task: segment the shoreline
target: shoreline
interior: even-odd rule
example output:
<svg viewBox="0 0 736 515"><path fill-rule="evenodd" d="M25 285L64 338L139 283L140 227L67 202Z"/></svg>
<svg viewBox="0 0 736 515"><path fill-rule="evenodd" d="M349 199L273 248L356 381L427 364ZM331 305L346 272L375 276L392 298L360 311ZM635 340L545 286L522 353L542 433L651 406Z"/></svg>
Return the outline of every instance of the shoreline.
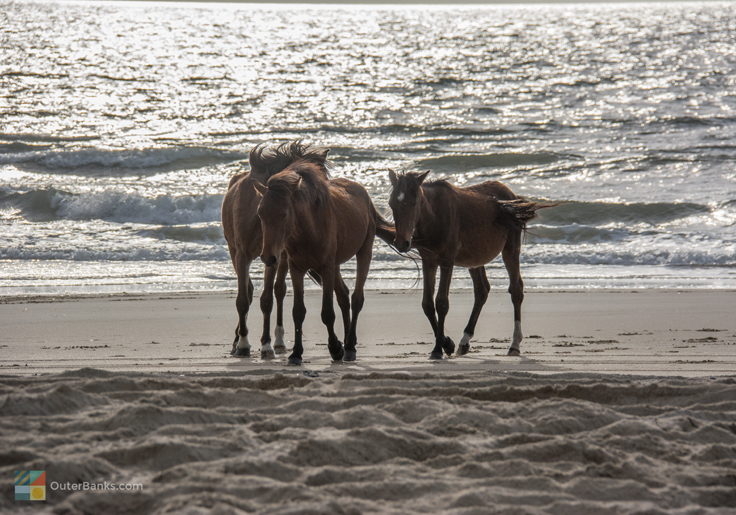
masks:
<svg viewBox="0 0 736 515"><path fill-rule="evenodd" d="M0 304L69 302L90 299L144 300L154 298L164 299L173 298L214 297L224 296L234 300L237 294L237 289L225 290L190 290L168 291L100 293L96 292L61 294L13 294L0 296ZM736 293L736 288L693 288L689 287L677 288L604 288L563 288L557 289L549 288L525 289L524 294L556 294L614 293L632 294L649 292L668 293L695 293L700 292L729 293ZM365 294L391 295L393 294L404 295L418 294L421 299L422 291L422 285L415 288L365 288ZM457 294L472 294L472 287L459 287L450 289L450 295ZM257 287L254 293L254 304L256 308L260 291ZM318 288L305 289L306 294L313 294L322 290ZM507 292L498 288L492 288L490 295ZM291 297L290 282L287 281L287 299Z"/></svg>

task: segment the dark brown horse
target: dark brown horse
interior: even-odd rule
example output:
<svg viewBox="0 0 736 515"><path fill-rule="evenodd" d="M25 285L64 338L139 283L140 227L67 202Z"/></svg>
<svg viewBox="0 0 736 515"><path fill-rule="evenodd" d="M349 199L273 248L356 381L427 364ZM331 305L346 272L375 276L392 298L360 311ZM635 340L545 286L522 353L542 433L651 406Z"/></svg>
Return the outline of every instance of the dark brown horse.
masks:
<svg viewBox="0 0 736 515"><path fill-rule="evenodd" d="M372 245L376 234L390 242L393 238L393 227L377 213L366 191L361 185L346 179L328 179L325 164L302 159L294 163L268 180L258 212L262 224L263 242L261 258L269 269L275 266L279 255L286 251L294 292L293 318L295 325L295 340L292 353L289 357L289 364L301 364L303 354L302 327L306 312L304 301L304 275L310 269L321 276L323 291L321 317L328 331L328 348L333 360L352 361L356 359L357 336L356 331L358 317L364 302L363 290L372 257ZM340 265L355 256L358 263L354 291L350 299L347 286L340 280ZM345 327L344 349L334 331L333 291L342 310Z"/></svg>
<svg viewBox="0 0 736 515"><path fill-rule="evenodd" d="M236 305L239 320L231 354L237 356L250 356L250 345L248 341L247 316L253 295L253 286L250 276L250 264L260 255L262 244L261 224L256 212L262 196L256 185L263 184L273 175L299 160L325 164L327 150L312 148L297 141L270 148L258 145L251 150L249 160L251 171L235 175L231 180L222 204L222 220L224 233L237 277L238 290ZM264 282L260 303L263 316L263 331L261 339L261 358L272 359L276 354L285 352L283 321L283 300L286 293L285 277L288 270L286 259L281 259L276 267L265 267ZM271 347L270 322L274 291L276 295L277 313L274 345Z"/></svg>
<svg viewBox="0 0 736 515"><path fill-rule="evenodd" d="M519 355L522 338L521 321L521 306L523 299L523 283L520 273L520 252L522 235L528 221L534 218L536 210L552 206L522 200L500 182L490 181L464 188L458 188L443 180L424 182L429 172L398 174L391 171L390 178L393 188L389 201L396 227L396 236L394 244L399 251L406 252L411 246L417 249L422 259L424 289L422 306L434 332L435 346L430 355L430 359L442 359L442 351L451 356L455 348L453 341L445 335L445 318L449 308L449 289L454 266L468 267L474 286L474 305L458 349L458 355L467 354L480 312L487 299L490 288L484 265L501 254L510 279L509 292L513 301L515 326L508 355ZM438 266L441 270L436 302L433 298Z"/></svg>

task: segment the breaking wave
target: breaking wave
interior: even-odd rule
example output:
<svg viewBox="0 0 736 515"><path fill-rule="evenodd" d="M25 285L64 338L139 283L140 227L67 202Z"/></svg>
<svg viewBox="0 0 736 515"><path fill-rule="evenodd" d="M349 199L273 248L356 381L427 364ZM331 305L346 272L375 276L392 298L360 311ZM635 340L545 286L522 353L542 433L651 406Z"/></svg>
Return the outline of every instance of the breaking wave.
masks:
<svg viewBox="0 0 736 515"><path fill-rule="evenodd" d="M117 191L112 191L78 194L50 188L18 192L0 188L0 208L15 208L29 221L37 222L57 220L102 220L122 223L126 222L167 225L188 224L219 221L220 217L220 207L223 195L210 194L187 196L173 196L163 195L151 198Z"/></svg>

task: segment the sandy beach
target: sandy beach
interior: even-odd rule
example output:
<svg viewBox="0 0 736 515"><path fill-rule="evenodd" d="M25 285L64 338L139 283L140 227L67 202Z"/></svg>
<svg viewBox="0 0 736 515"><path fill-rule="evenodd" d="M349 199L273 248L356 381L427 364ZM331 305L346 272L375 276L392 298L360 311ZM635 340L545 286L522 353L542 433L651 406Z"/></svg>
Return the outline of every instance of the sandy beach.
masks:
<svg viewBox="0 0 736 515"><path fill-rule="evenodd" d="M493 291L468 356L428 362L431 336L419 306L418 291L397 293L370 292L363 312L358 360L355 364L331 364L323 340L316 293L309 294L304 367L288 367L283 357L271 362L228 356L234 317L232 294L197 294L8 300L0 305L2 359L0 383L1 475L10 479L15 470L46 470L46 503L14 502L12 487L3 488L0 511L75 513L229 513L252 512L291 513L729 513L736 505L736 327L732 291L530 292L525 302L523 357L504 356L512 324L507 294ZM470 292L453 293L449 328L459 334L472 301ZM257 309L250 318L252 332L259 333L260 320Z"/></svg>

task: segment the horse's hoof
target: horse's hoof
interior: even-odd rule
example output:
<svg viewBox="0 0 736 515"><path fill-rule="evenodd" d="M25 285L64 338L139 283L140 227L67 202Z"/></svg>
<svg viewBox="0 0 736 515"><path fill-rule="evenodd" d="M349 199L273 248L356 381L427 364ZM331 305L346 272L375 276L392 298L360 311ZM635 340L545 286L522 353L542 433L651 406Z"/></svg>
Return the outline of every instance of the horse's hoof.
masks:
<svg viewBox="0 0 736 515"><path fill-rule="evenodd" d="M465 344L465 345L462 344L458 346L457 353L458 356L464 355L468 353L470 349L470 345L469 344Z"/></svg>
<svg viewBox="0 0 736 515"><path fill-rule="evenodd" d="M261 352L261 359L266 360L270 360L275 359L275 353L273 349L262 349Z"/></svg>
<svg viewBox="0 0 736 515"><path fill-rule="evenodd" d="M285 332L283 326L277 325L274 332L275 338L273 348L276 354L282 354L286 353L286 347L284 337Z"/></svg>
<svg viewBox="0 0 736 515"><path fill-rule="evenodd" d="M344 352L343 361L347 362L351 362L356 360L357 355L356 350L349 350L347 348Z"/></svg>
<svg viewBox="0 0 736 515"><path fill-rule="evenodd" d="M444 351L448 356L452 355L455 349L455 345L451 338L447 337L445 337L443 342L442 347Z"/></svg>
<svg viewBox="0 0 736 515"><path fill-rule="evenodd" d="M248 348L235 348L232 354L235 357L250 357L250 349Z"/></svg>
<svg viewBox="0 0 736 515"><path fill-rule="evenodd" d="M334 347L331 345L328 346L330 354L334 362L335 361L342 361L345 353L343 347L342 343L338 342Z"/></svg>
<svg viewBox="0 0 736 515"><path fill-rule="evenodd" d="M520 356L520 350L515 348L510 348L507 353L508 356Z"/></svg>
<svg viewBox="0 0 736 515"><path fill-rule="evenodd" d="M297 356L293 354L289 356L288 360L288 364L290 365L294 365L298 366L302 365L303 361L301 356Z"/></svg>
<svg viewBox="0 0 736 515"><path fill-rule="evenodd" d="M443 356L442 351L432 351L429 358L431 360L442 360L443 358Z"/></svg>

